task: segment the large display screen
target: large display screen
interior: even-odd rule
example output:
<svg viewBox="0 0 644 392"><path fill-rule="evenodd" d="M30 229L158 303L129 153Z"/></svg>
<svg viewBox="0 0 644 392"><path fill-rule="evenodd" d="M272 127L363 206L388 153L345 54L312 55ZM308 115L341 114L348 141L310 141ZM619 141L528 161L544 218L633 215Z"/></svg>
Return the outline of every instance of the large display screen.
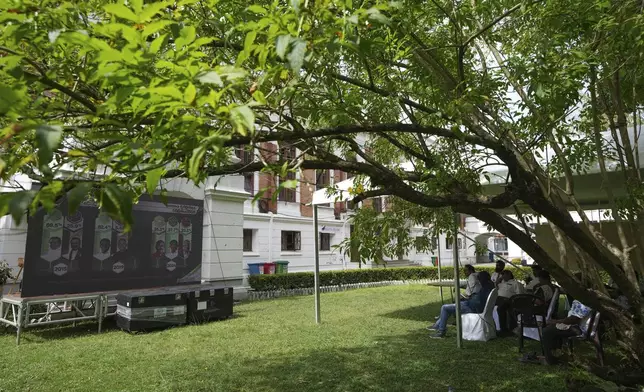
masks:
<svg viewBox="0 0 644 392"><path fill-rule="evenodd" d="M22 291L22 297L33 296L122 290L144 288L200 282L201 276L203 200L166 198L167 205L157 198L143 197L133 208L134 225L129 232L125 232L123 224L104 213L91 201L84 202L73 214L68 211L66 200L62 200L55 209L49 211L41 210L29 218Z"/></svg>

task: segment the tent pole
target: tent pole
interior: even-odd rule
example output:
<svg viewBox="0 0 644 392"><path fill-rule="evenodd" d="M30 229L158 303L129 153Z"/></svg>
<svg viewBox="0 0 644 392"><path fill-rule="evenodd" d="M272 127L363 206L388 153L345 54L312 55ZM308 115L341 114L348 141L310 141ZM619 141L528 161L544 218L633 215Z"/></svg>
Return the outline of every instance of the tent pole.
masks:
<svg viewBox="0 0 644 392"><path fill-rule="evenodd" d="M314 231L315 263L314 280L315 302L315 316L316 324L320 324L321 320L320 315L320 284L319 253L319 245L318 216L318 206L314 204L313 208L314 222Z"/></svg>
<svg viewBox="0 0 644 392"><path fill-rule="evenodd" d="M462 329L461 320L460 297L460 289L459 266L459 258L458 239L460 220L459 214L455 212L454 216L454 220L455 226L454 225L453 246L454 281L455 287L456 298L455 305L455 311L457 335L457 348L462 348Z"/></svg>
<svg viewBox="0 0 644 392"><path fill-rule="evenodd" d="M441 269L441 263L442 265L440 250L440 234L437 238L437 243L438 259L437 263L438 271L438 278L439 282L442 282ZM440 284L439 288L441 300L441 303L444 304L444 299L443 286L441 285Z"/></svg>

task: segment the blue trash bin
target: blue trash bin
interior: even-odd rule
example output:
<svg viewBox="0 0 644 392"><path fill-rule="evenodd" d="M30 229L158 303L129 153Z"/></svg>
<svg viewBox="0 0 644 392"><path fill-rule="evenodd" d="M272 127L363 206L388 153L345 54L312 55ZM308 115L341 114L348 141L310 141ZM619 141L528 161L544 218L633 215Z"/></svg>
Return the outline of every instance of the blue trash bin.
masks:
<svg viewBox="0 0 644 392"><path fill-rule="evenodd" d="M249 273L251 275L257 275L264 274L264 264L266 263L248 263Z"/></svg>

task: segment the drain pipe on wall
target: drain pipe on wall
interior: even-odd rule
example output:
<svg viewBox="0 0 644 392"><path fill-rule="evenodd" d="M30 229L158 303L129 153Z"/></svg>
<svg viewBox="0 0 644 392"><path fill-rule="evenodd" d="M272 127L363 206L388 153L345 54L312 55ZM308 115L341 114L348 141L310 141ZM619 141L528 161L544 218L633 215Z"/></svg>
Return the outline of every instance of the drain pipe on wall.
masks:
<svg viewBox="0 0 644 392"><path fill-rule="evenodd" d="M269 236L268 240L269 252L268 251L269 258L268 262L272 262L273 260L273 222L274 216L272 211L269 211L268 216L269 214Z"/></svg>

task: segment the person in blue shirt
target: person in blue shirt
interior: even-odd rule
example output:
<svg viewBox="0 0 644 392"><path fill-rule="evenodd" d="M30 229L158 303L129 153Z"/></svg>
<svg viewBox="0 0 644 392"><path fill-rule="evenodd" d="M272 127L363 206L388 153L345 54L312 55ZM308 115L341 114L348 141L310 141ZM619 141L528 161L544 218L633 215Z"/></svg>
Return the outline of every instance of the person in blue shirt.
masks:
<svg viewBox="0 0 644 392"><path fill-rule="evenodd" d="M478 279L481 286L480 290L467 299L460 302L461 314L472 313L482 313L485 307L486 302L490 293L494 289L494 285L491 280L490 274L485 271L478 272ZM456 308L456 304L446 304L441 307L441 313L438 320L432 328L436 330L437 334L430 336L433 338L441 338L445 337L447 326L447 321L451 315L455 314Z"/></svg>

